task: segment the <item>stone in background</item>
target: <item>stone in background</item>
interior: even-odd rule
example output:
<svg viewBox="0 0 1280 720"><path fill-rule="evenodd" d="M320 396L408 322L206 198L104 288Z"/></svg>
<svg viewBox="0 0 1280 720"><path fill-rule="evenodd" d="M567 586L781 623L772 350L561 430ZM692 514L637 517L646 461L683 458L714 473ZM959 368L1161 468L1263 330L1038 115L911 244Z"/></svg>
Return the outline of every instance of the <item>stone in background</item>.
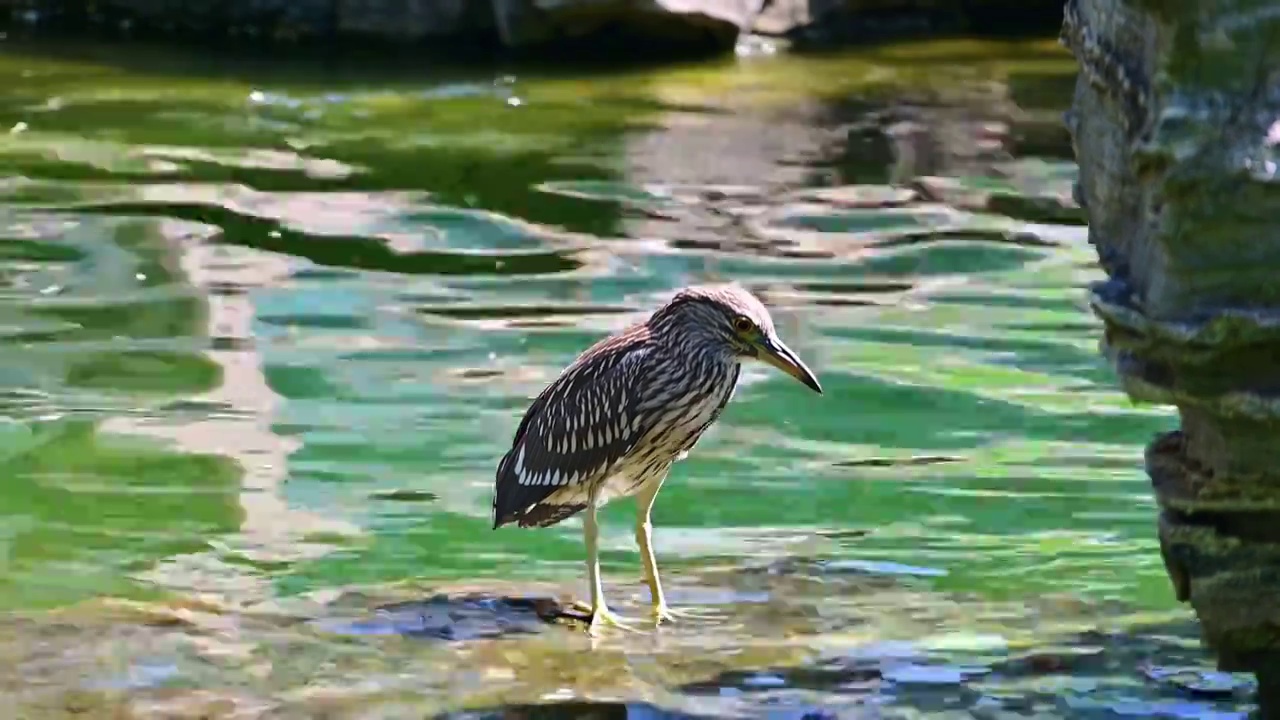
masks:
<svg viewBox="0 0 1280 720"><path fill-rule="evenodd" d="M729 49L741 33L791 37L814 44L831 44L908 33L982 30L990 18L1002 16L1002 7L1025 14L1029 8L1042 8L1056 24L1062 0L764 0L0 0L0 25L98 27L114 30L134 29L284 40L304 38L329 39L343 35L410 43L489 37L510 48L622 30L659 42L692 40Z"/></svg>

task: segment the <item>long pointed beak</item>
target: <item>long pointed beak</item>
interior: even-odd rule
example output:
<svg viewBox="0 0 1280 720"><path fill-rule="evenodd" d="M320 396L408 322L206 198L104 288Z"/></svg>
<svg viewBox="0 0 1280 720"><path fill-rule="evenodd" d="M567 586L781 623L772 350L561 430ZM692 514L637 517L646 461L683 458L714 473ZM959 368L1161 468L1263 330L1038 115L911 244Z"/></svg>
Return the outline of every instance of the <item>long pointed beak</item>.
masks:
<svg viewBox="0 0 1280 720"><path fill-rule="evenodd" d="M814 391L819 394L823 393L820 383L813 373L796 354L779 339L766 337L758 345L759 350L758 358L795 378Z"/></svg>

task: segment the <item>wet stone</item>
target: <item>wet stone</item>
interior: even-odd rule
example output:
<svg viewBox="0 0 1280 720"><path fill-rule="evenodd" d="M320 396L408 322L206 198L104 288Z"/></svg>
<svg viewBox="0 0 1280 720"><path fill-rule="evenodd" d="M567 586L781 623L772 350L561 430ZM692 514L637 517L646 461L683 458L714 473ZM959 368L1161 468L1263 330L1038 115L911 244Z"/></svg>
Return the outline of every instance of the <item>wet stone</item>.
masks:
<svg viewBox="0 0 1280 720"><path fill-rule="evenodd" d="M776 668L753 670L735 670L726 672L705 680L686 685L681 689L692 694L723 695L728 688L740 693L761 693L782 688L796 688L827 691L838 689L843 692L875 692L880 686L882 677L879 668L831 665L824 667Z"/></svg>
<svg viewBox="0 0 1280 720"><path fill-rule="evenodd" d="M568 615L557 600L547 597L504 597L475 593L453 596L442 594L420 602L412 600L376 607L371 617L348 619L331 618L318 622L318 626L330 632L354 635L401 635L409 637L461 641L540 632L550 623Z"/></svg>
<svg viewBox="0 0 1280 720"><path fill-rule="evenodd" d="M509 720L514 717L523 720L627 720L633 718L643 718L647 720L707 720L712 716L701 716L668 710L646 703L598 702L549 702L544 704L525 704L478 710L446 713L435 716L435 720Z"/></svg>
<svg viewBox="0 0 1280 720"><path fill-rule="evenodd" d="M1104 651L1102 647L1094 645L1085 645L1038 649L1027 654L1009 658L1009 667L1027 675L1045 675L1063 672L1069 673L1080 670L1091 661L1096 661Z"/></svg>
<svg viewBox="0 0 1280 720"><path fill-rule="evenodd" d="M1150 680L1177 688L1195 696L1223 698L1247 691L1251 686L1239 677L1228 673L1192 667L1171 667L1149 666L1143 669L1143 674Z"/></svg>

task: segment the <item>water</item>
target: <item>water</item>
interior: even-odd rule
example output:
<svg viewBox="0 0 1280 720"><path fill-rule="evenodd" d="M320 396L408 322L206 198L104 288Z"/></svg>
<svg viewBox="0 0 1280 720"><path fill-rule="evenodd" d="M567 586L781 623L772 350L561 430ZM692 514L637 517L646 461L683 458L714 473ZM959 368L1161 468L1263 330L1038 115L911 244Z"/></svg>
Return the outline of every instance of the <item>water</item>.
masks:
<svg viewBox="0 0 1280 720"><path fill-rule="evenodd" d="M22 687L30 708L121 707L149 718L170 706L272 716L390 717L587 697L649 703L594 707L611 717L733 712L924 713L1035 711L1052 716L1237 712L1239 689L1188 696L1142 666L1210 668L1170 591L1156 548L1153 499L1141 467L1142 444L1175 421L1165 409L1131 407L1095 350L1099 331L1081 292L1099 273L1068 189L1075 170L1058 130L1074 67L1051 43L988 45L953 41L816 59L776 58L575 77L530 69L367 68L241 63L139 50L22 46L0 47L0 228L0 453L7 483L0 514L0 608L10 614L0 686ZM753 367L723 419L667 482L655 510L656 548L674 602L719 610L723 620L677 627L659 639L616 639L584 666L584 638L520 611L449 597L584 593L579 521L539 531L489 530L493 471L529 399L591 341L640 317L685 283L731 278L753 287L772 304L783 335L817 372L827 393L819 399L788 378ZM628 502L604 512L603 561L609 595L625 613L644 607ZM889 153L882 129L908 135L932 128L934 144L908 142ZM379 602L422 602L441 591L443 605L378 615ZM432 633L439 616L454 644L386 640ZM990 148L991 122L1013 109L1010 137Z"/></svg>

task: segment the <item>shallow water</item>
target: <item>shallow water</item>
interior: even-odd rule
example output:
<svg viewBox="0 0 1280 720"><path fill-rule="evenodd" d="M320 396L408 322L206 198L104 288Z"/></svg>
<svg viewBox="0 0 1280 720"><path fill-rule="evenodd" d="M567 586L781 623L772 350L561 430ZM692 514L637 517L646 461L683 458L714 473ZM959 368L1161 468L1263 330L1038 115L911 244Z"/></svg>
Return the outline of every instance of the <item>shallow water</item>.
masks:
<svg viewBox="0 0 1280 720"><path fill-rule="evenodd" d="M689 713L869 712L868 707L920 714L1019 712L1013 694L1050 716L1208 712L1139 669L1140 664L1210 666L1174 601L1156 551L1153 502L1141 466L1141 445L1174 420L1165 409L1131 407L1095 350L1099 331L1081 290L1100 275L1068 188L1075 172L1058 125L1074 67L1052 44L936 43L817 59L779 58L575 77L535 69L363 68L215 62L192 56L84 47L0 46L0 329L0 452L8 482L0 514L0 608L15 614L0 686L41 677L32 704L72 710L66 691L113 698L139 717L168 716L154 689L202 687L173 697L212 716L311 717L393 717L587 696ZM492 473L528 400L590 341L640 318L666 294L687 283L731 277L768 300L785 337L819 374L827 394L818 399L789 379L752 367L724 417L666 484L655 511L656 547L675 602L719 609L729 620L673 629L660 649L634 638L600 651L597 677L571 672L586 642L570 629L538 626L531 639L416 645L395 619L369 620L377 599L413 601L462 586L488 594L582 593L580 522L537 531L489 530ZM1104 626L1121 639L1099 682L1025 689L1001 662ZM609 593L624 611L644 604L627 502L606 509L603 559ZM876 657L875 689L851 691L858 653ZM834 682L802 683L795 672L843 657ZM891 648L943 658L945 670L922 671ZM657 717L657 710L596 705L597 717ZM911 694L940 674L951 698ZM56 663L32 649L54 647L74 627ZM116 648L95 654L78 632ZM1239 691L1213 708L1242 708ZM745 668L777 679L742 681Z"/></svg>

